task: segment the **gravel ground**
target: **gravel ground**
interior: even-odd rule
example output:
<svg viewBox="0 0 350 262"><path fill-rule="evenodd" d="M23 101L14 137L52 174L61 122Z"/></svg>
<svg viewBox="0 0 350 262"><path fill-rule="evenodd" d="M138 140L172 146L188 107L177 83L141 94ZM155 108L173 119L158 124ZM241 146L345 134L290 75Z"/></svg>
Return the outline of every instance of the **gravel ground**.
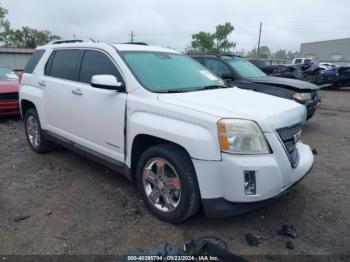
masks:
<svg viewBox="0 0 350 262"><path fill-rule="evenodd" d="M333 255L350 254L350 151L350 88L340 91L321 91L323 104L312 119L306 124L301 140L317 150L314 167L310 175L287 194L274 203L246 214L226 219L215 220L207 219L201 211L194 217L179 225L173 225L161 222L148 212L134 186L125 178L66 149L58 149L51 153L43 155L33 154L25 140L22 121L15 119L0 119L0 254L125 254L138 248L147 249L163 240L178 245L196 236L211 235L219 237L227 242L231 250L237 254L260 254L264 255L309 254ZM293 225L297 230L298 236L293 239L276 234L283 224ZM257 247L250 247L245 240L245 236L248 232L262 237L261 244ZM294 250L286 249L286 241L292 241L295 246ZM22 221L14 221L18 216L31 216Z"/></svg>

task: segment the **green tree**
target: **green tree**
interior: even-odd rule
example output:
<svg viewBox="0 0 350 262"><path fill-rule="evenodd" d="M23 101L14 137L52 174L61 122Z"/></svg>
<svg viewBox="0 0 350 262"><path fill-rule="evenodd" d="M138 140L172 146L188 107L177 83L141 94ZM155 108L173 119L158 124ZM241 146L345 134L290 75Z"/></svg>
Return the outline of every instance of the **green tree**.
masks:
<svg viewBox="0 0 350 262"><path fill-rule="evenodd" d="M254 48L250 51L248 51L247 56L249 58L257 58L257 48Z"/></svg>
<svg viewBox="0 0 350 262"><path fill-rule="evenodd" d="M234 27L229 23L225 23L224 25L220 25L216 26L216 31L214 34L215 44L215 48L218 53L230 53L230 49L233 49L236 45L236 43L228 41L228 35L232 33L234 31Z"/></svg>
<svg viewBox="0 0 350 262"><path fill-rule="evenodd" d="M259 48L258 57L259 58L266 59L270 58L271 54L271 52L268 46L262 46Z"/></svg>
<svg viewBox="0 0 350 262"><path fill-rule="evenodd" d="M192 35L192 38L193 40L191 44L192 44L193 51L203 52L207 52L209 53L213 52L214 48L214 35L210 33L200 31L202 32Z"/></svg>
<svg viewBox="0 0 350 262"><path fill-rule="evenodd" d="M8 39L12 31L10 27L10 23L6 18L7 13L8 15L8 11L0 6L0 42L2 42L6 44L8 43L9 39Z"/></svg>
<svg viewBox="0 0 350 262"><path fill-rule="evenodd" d="M0 42L7 46L11 46L29 48L34 48L40 45L45 44L50 41L60 39L60 37L51 33L50 31L46 30L39 30L27 27L23 27L20 29L12 29L10 22L6 18L8 11L0 6Z"/></svg>
<svg viewBox="0 0 350 262"><path fill-rule="evenodd" d="M247 56L250 58L258 58L267 59L271 57L271 52L268 46L262 46L259 48L259 52L257 52L257 48L253 48L252 50L248 52Z"/></svg>
<svg viewBox="0 0 350 262"><path fill-rule="evenodd" d="M35 48L36 46L45 44L51 41L60 39L60 37L52 34L50 31L46 30L37 30L32 28L26 27L22 27L23 45L24 46L30 48Z"/></svg>
<svg viewBox="0 0 350 262"><path fill-rule="evenodd" d="M287 51L283 49L280 49L276 51L273 55L273 56L275 59L279 59L283 60L281 59L286 59L288 58Z"/></svg>
<svg viewBox="0 0 350 262"><path fill-rule="evenodd" d="M216 26L216 30L215 33L204 32L202 31L198 33L192 35L192 40L191 44L192 48L187 52L192 53L199 53L197 52L204 53L202 52L213 54L232 54L231 50L237 45L235 43L228 40L228 35L234 31L234 27L229 23L225 23L224 25L220 25Z"/></svg>

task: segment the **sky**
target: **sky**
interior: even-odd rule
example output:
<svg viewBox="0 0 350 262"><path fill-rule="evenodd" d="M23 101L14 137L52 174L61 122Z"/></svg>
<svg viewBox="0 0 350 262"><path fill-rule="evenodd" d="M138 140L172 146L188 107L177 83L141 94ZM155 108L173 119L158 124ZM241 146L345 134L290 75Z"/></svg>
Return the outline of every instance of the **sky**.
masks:
<svg viewBox="0 0 350 262"><path fill-rule="evenodd" d="M63 38L88 37L101 41L117 43L130 41L130 33L132 29L135 35L134 40L161 46L174 48L182 52L191 44L191 35L200 31L214 32L216 25L229 22L236 28L229 38L237 44L235 51L244 50L248 51L257 46L259 27L259 23L262 22L262 32L261 45L268 45L273 52L279 49L298 51L302 42L309 42L350 37L350 0L211 0L51 0L27 0L23 1L7 0L0 0L0 4L9 11L8 18L15 29L24 26L49 30Z"/></svg>

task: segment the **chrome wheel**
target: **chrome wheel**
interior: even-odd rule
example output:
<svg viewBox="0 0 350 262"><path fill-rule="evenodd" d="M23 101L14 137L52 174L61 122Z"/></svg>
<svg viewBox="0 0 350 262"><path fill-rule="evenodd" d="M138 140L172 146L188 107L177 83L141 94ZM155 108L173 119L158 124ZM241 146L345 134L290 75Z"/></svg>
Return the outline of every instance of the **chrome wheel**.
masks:
<svg viewBox="0 0 350 262"><path fill-rule="evenodd" d="M32 115L30 115L27 119L26 127L27 131L27 136L30 143L34 148L37 148L40 144L40 129L39 124L35 117Z"/></svg>
<svg viewBox="0 0 350 262"><path fill-rule="evenodd" d="M161 211L166 212L170 212L174 211L180 202L181 196L181 187L180 180L179 176L173 166L169 162L164 159L160 158L153 158L147 162L143 170L143 182L144 190L149 201L154 207Z"/></svg>

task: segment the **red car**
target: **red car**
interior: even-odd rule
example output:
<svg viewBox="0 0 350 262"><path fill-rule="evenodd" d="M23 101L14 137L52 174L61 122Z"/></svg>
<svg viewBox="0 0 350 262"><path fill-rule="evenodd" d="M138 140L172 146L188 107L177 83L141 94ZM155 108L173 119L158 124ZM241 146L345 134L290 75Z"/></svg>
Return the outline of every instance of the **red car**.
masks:
<svg viewBox="0 0 350 262"><path fill-rule="evenodd" d="M17 74L13 71L11 69L5 68L0 68L0 116L6 115L8 116L13 115L11 116L16 116L20 114L18 94L19 88L19 78Z"/></svg>

